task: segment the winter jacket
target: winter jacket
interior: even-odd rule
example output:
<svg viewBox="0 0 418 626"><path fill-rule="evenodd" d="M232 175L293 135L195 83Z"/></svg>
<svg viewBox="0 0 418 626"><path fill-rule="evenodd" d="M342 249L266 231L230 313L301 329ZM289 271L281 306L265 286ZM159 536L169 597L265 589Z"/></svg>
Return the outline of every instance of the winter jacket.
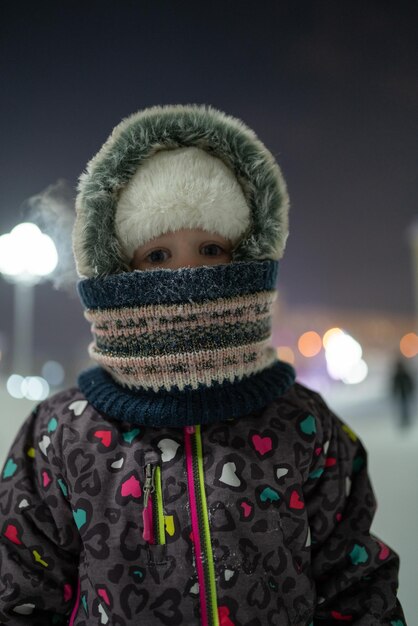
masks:
<svg viewBox="0 0 418 626"><path fill-rule="evenodd" d="M272 296L288 233L286 185L274 157L243 122L203 105L157 107L134 114L120 123L80 177L73 245L81 282L79 290L94 335L89 354L101 367L78 378L79 388L65 391L40 404L19 432L3 470L0 494L0 622L14 625L140 626L335 626L346 622L359 626L405 626L396 596L398 557L369 532L375 505L367 473L365 452L354 433L333 415L318 395L295 383L293 370L278 361L275 347L270 345ZM233 252L230 265L132 273L127 243L117 228L121 196L144 164L157 152L187 147L206 151L228 167L240 185L248 207L248 225ZM132 244L152 235L179 228L172 203L158 213L153 200L148 208L152 216L134 221L139 230Z"/></svg>
<svg viewBox="0 0 418 626"><path fill-rule="evenodd" d="M376 504L368 477L365 451L355 434L330 411L319 395L296 383L264 409L230 421L180 428L143 427L106 417L91 406L78 388L66 390L39 404L19 432L2 471L0 497L1 523L0 620L10 625L130 626L181 625L262 626L267 625L328 626L347 623L357 626L405 626L405 620L396 598L398 558L394 552L369 532ZM204 581L204 590L199 589L198 580Z"/></svg>

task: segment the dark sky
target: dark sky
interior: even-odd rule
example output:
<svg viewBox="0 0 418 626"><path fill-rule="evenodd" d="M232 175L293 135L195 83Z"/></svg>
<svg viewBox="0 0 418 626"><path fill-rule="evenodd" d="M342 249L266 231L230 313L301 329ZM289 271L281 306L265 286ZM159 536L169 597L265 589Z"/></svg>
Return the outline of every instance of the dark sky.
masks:
<svg viewBox="0 0 418 626"><path fill-rule="evenodd" d="M160 0L2 1L0 11L0 134L0 234L21 220L27 200L63 178L73 190L79 173L122 117L149 105L169 103L209 103L246 121L277 157L287 180L291 199L291 232L279 282L289 306L305 305L412 313L413 307L411 263L406 231L417 214L417 121L418 101L416 25L418 21L418 3L410 1L328 1L268 0L259 2ZM61 328L88 334L77 300L46 285L37 290L37 321L40 343L53 333L55 349L66 345ZM0 334L10 335L12 313L12 288L0 281Z"/></svg>

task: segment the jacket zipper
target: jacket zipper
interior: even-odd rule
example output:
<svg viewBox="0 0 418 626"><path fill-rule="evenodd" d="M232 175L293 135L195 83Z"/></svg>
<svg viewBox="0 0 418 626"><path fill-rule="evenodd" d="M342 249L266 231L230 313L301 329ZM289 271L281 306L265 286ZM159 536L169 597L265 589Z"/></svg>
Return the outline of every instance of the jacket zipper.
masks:
<svg viewBox="0 0 418 626"><path fill-rule="evenodd" d="M200 425L184 427L186 462L193 540L199 586L201 613L202 626L219 626L215 576L208 515L204 482L203 459Z"/></svg>
<svg viewBox="0 0 418 626"><path fill-rule="evenodd" d="M161 470L160 466L148 462L145 467L144 499L143 506L143 536L144 540L151 544L158 544L162 545L166 543L165 538L165 533L164 516L162 499Z"/></svg>

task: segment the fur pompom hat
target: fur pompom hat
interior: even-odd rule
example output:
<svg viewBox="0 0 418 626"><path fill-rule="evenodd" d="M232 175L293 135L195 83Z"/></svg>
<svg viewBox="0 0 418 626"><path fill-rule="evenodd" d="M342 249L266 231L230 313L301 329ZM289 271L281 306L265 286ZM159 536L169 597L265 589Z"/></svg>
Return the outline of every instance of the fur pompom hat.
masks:
<svg viewBox="0 0 418 626"><path fill-rule="evenodd" d="M171 150L163 150L150 157L141 165L120 195L116 210L115 221L115 230L124 252L128 258L132 259L136 248L158 236L184 228L200 228L209 232L217 233L237 244L249 225L249 208L240 185L231 170L219 159L198 148L188 147Z"/></svg>
<svg viewBox="0 0 418 626"><path fill-rule="evenodd" d="M288 233L288 198L285 182L273 156L250 129L239 120L210 107L199 105L176 105L150 108L131 115L119 124L80 177L76 202L77 215L73 235L73 247L79 276L86 278L101 277L130 270L130 262L136 248L157 236L183 228L199 228L222 235L234 243L232 261L278 260L283 254Z"/></svg>

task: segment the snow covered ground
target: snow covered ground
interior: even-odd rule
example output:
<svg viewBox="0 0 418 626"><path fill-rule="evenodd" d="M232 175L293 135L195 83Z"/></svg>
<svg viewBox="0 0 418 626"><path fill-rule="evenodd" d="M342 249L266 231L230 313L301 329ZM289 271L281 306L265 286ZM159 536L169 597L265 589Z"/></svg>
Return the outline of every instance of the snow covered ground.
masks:
<svg viewBox="0 0 418 626"><path fill-rule="evenodd" d="M415 421L413 427L405 432L399 430L394 416L395 408L389 399L382 394L380 385L360 385L356 387L331 389L323 394L331 408L357 432L368 450L370 473L379 504L373 528L374 533L396 550L401 557L400 586L399 596L404 608L409 626L418 625L418 539L418 405L414 407ZM4 381L0 381L0 466L4 463L10 445L20 425L34 404L26 400L14 400L6 393Z"/></svg>

